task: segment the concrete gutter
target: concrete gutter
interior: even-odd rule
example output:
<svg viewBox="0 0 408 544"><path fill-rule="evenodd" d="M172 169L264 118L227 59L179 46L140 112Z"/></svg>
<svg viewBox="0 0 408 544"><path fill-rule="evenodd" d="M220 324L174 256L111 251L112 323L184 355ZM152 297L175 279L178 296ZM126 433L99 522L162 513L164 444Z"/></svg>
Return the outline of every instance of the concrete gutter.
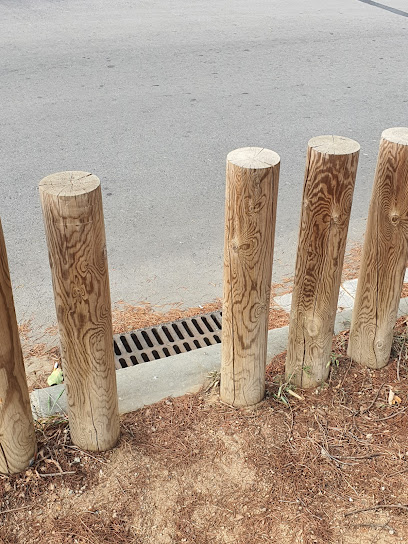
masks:
<svg viewBox="0 0 408 544"><path fill-rule="evenodd" d="M221 344L215 345L124 369L118 370L116 374L119 405L119 414L124 414L155 403L167 397L176 397L191 393L196 392L207 382L209 372L220 371L221 353ZM36 419L60 413L67 413L67 401L65 391L65 385L56 386L35 390L30 394L33 414ZM287 349L288 325L279 329L270 330L268 334L268 347L267 356L269 360ZM352 309L347 309L337 314L335 324L335 334L350 328ZM400 301L398 317L408 314L408 297Z"/></svg>

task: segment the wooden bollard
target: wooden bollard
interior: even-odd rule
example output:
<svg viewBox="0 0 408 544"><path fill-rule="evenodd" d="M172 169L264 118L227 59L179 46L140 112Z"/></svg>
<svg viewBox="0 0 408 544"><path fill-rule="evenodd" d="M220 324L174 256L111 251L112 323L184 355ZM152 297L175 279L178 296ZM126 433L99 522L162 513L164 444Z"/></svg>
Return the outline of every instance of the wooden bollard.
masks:
<svg viewBox="0 0 408 544"><path fill-rule="evenodd" d="M224 276L221 383L220 396L222 401L237 407L256 405L264 397L268 323L277 198L280 166L280 157L273 151L255 147L236 149L227 155L224 266Z"/></svg>
<svg viewBox="0 0 408 544"><path fill-rule="evenodd" d="M118 402L114 361L111 307L105 234L100 183L97 177L88 172L58 172L43 179L39 187L47 240L61 345L63 370L66 387L70 430L73 443L85 450L102 451L115 447L119 436Z"/></svg>
<svg viewBox="0 0 408 544"><path fill-rule="evenodd" d="M354 361L372 368L380 368L386 365L389 360L393 338L393 330L396 320L408 255L408 128L391 128L382 133L367 226L349 339L348 354Z"/></svg>
<svg viewBox="0 0 408 544"><path fill-rule="evenodd" d="M0 473L9 474L15 474L27 468L34 459L36 452L36 442L32 414L21 347L10 279L5 242L0 219Z"/></svg>
<svg viewBox="0 0 408 544"><path fill-rule="evenodd" d="M329 372L329 364L340 283L360 147L356 141L338 136L320 136L309 140L308 145L300 228L289 330L288 346L286 362L286 380L304 388L315 386L326 380Z"/></svg>

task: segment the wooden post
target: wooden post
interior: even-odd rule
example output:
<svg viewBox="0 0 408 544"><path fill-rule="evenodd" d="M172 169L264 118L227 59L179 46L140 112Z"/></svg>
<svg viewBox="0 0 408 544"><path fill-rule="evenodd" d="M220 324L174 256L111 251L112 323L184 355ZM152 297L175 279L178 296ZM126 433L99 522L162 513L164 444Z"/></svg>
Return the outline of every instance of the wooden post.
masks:
<svg viewBox="0 0 408 544"><path fill-rule="evenodd" d="M46 177L39 184L47 240L61 344L63 369L68 403L68 414L72 441L84 450L103 451L114 447L119 437L118 404L114 360L111 308L105 235L100 182L96 176L85 172L61 172Z"/></svg>
<svg viewBox="0 0 408 544"><path fill-rule="evenodd" d="M255 147L236 149L227 155L224 266L224 280L221 381L220 396L222 401L237 407L251 406L261 401L264 396L268 322L276 211L280 164L280 156L269 150Z"/></svg>
<svg viewBox="0 0 408 544"><path fill-rule="evenodd" d="M382 133L373 190L367 224L361 265L352 319L348 351L348 355L354 360L371 368L381 368L388 363L391 351L394 327L396 320L408 255L408 128L391 128Z"/></svg>
<svg viewBox="0 0 408 544"><path fill-rule="evenodd" d="M32 415L22 353L15 312L6 251L1 222L0 219L0 473L15 474L27 468L34 459L36 452L36 442Z"/></svg>
<svg viewBox="0 0 408 544"><path fill-rule="evenodd" d="M329 372L329 364L340 283L360 147L356 141L338 136L320 136L309 140L308 146L299 238L289 330L288 346L286 362L286 380L304 388L315 386L326 380Z"/></svg>

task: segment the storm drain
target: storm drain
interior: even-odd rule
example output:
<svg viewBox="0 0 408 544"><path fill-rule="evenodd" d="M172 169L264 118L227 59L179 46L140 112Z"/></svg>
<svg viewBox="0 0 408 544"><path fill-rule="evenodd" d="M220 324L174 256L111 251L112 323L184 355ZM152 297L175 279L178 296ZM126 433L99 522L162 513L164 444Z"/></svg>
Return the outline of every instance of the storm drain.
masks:
<svg viewBox="0 0 408 544"><path fill-rule="evenodd" d="M222 311L210 313L127 333L114 335L115 367L120 369L190 351L216 344L221 342Z"/></svg>

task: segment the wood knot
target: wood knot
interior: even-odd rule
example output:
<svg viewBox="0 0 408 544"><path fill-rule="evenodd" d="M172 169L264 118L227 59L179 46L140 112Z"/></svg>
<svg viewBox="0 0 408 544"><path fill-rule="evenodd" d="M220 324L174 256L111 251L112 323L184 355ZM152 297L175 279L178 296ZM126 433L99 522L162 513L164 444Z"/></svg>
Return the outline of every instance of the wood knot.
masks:
<svg viewBox="0 0 408 544"><path fill-rule="evenodd" d="M265 314L268 310L268 305L267 305L260 303L253 308L253 312L255 320L257 320L259 319L261 315Z"/></svg>
<svg viewBox="0 0 408 544"><path fill-rule="evenodd" d="M309 336L313 338L314 337L318 335L321 329L321 320L316 318L309 319L306 322L306 329Z"/></svg>
<svg viewBox="0 0 408 544"><path fill-rule="evenodd" d="M86 295L86 291L84 286L82 285L74 285L72 289L72 294L73 298L75 298L84 299Z"/></svg>
<svg viewBox="0 0 408 544"><path fill-rule="evenodd" d="M391 221L394 225L398 223L400 218L398 214L393 214L391 217Z"/></svg>

